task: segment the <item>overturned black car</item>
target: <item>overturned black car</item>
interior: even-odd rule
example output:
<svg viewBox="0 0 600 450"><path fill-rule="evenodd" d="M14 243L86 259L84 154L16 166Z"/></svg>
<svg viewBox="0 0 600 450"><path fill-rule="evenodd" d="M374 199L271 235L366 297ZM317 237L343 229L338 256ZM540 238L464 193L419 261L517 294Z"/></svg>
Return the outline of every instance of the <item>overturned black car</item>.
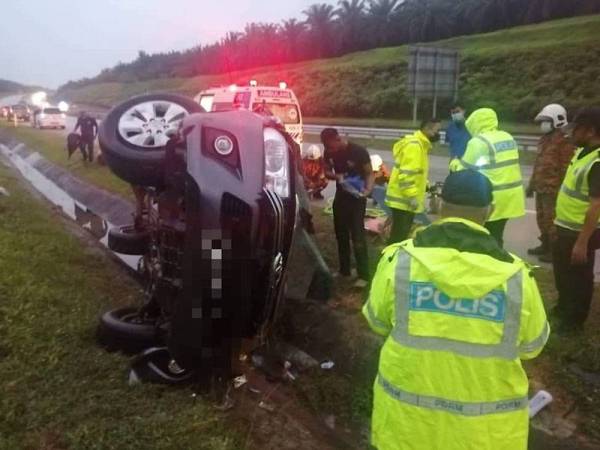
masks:
<svg viewBox="0 0 600 450"><path fill-rule="evenodd" d="M241 339L269 335L283 296L287 266L298 214L296 168L297 145L274 119L247 111L205 112L194 100L174 95L158 94L136 97L115 107L100 125L99 141L106 163L117 176L132 184L137 200L137 213L133 225L110 230L107 243L114 252L129 255L141 255L138 268L145 285L145 303L140 306L109 311L102 318L98 330L99 341L111 350L138 352L151 347L163 347L157 360L164 363L156 369L163 381L172 382L230 376L232 358L237 356Z"/></svg>

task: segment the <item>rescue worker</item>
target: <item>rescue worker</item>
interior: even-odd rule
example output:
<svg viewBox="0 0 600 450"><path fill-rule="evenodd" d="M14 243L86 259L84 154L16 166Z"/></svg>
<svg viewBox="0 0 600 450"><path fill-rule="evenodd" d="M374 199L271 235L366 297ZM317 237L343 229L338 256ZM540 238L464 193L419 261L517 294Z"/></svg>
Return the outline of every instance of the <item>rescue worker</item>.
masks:
<svg viewBox="0 0 600 450"><path fill-rule="evenodd" d="M76 133L79 128L81 129L80 136L81 134L80 144L80 148L84 156L84 162L86 159L86 155L88 161L93 162L94 156L94 142L98 133L98 124L95 118L92 117L84 111L82 111L79 116L73 132Z"/></svg>
<svg viewBox="0 0 600 450"><path fill-rule="evenodd" d="M370 278L367 243L364 224L366 209L366 198L372 193L374 182L374 176L369 154L364 148L341 138L335 128L326 128L321 133L321 140L324 146L325 173L328 179L336 180L336 191L333 204L334 227L337 241L340 267L339 275L346 278L351 278L351 240L354 252L358 277L354 285L357 289L367 287Z"/></svg>
<svg viewBox="0 0 600 450"><path fill-rule="evenodd" d="M441 219L417 234L415 238L386 248L379 263L363 313L373 331L387 338L381 350L378 373L374 386L374 403L372 419L372 444L380 450L404 449L443 450L487 449L525 450L528 442L528 379L520 360L535 358L542 350L550 332L538 287L525 262L505 251L483 226L492 211L493 188L489 180L479 172L467 170L449 174L443 186Z"/></svg>
<svg viewBox="0 0 600 450"><path fill-rule="evenodd" d="M494 209L485 226L497 240L501 247L504 245L503 235L508 219L525 216L525 198L520 166L518 147L513 137L508 133L498 129L498 120L496 112L489 108L482 108L473 112L466 122L466 127L472 137L463 156L460 160L452 161L450 165L451 170L471 169L479 171L489 178L494 188Z"/></svg>
<svg viewBox="0 0 600 450"><path fill-rule="evenodd" d="M385 204L392 210L392 227L389 240L390 244L405 240L409 235L415 215L425 211L425 197L427 185L429 168L429 153L434 143L440 140L441 123L438 119L432 118L421 123L420 129L413 134L405 136L394 145L393 152L395 163L388 185Z"/></svg>
<svg viewBox="0 0 600 450"><path fill-rule="evenodd" d="M445 139L446 142L449 146L451 159L459 159L463 156L471 136L466 128L465 123L466 118L465 113L465 109L458 103L451 108L451 121L446 130Z"/></svg>
<svg viewBox="0 0 600 450"><path fill-rule="evenodd" d="M311 145L302 159L302 164L304 175L304 184L308 193L313 199L320 200L324 198L321 192L328 186L328 181L325 175L325 169L321 149L316 145Z"/></svg>
<svg viewBox="0 0 600 450"><path fill-rule="evenodd" d="M558 196L556 212L557 239L553 249L553 263L556 287L558 292L558 304L552 315L559 321L558 330L562 332L580 331L589 313L594 285L595 250L600 248L600 232L599 228L600 206L600 143L600 107L583 109L575 118L570 127L571 139L578 148L568 168Z"/></svg>
<svg viewBox="0 0 600 450"><path fill-rule="evenodd" d="M528 254L539 257L539 261L552 263L552 253L551 249L556 237L556 232L554 224L556 204L558 193L568 166L573 156L575 148L565 136L563 129L567 124L567 111L563 106L556 104L551 104L544 107L535 118L535 122L539 123L543 135L538 142L538 152L529 185L527 189L527 198L535 195L536 207L536 217L540 235L541 246L527 250Z"/></svg>

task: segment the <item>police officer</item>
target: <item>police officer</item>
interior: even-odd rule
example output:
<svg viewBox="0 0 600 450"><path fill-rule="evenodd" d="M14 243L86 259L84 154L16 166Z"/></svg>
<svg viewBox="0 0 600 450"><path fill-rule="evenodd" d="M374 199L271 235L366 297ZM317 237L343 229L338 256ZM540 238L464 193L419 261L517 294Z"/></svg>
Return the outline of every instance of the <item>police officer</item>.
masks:
<svg viewBox="0 0 600 450"><path fill-rule="evenodd" d="M362 311L372 329L387 338L381 351L377 378L374 385L374 403L372 419L372 444L379 449L492 449L523 450L527 448L528 432L528 380L520 360L537 357L549 337L549 328L539 291L527 265L517 257L505 251L483 226L492 211L493 187L488 179L477 171L467 170L449 174L443 186L441 219L418 233L415 238L385 249L373 281L369 298Z"/></svg>
<svg viewBox="0 0 600 450"><path fill-rule="evenodd" d="M508 133L498 129L498 119L495 111L486 107L474 111L466 122L466 126L472 137L462 158L451 162L450 170L458 170L465 168L479 171L487 177L493 185L494 199L494 209L491 216L485 226L498 241L501 247L504 243L503 235L506 224L509 219L525 216L525 197L519 161L518 147L513 137Z"/></svg>
<svg viewBox="0 0 600 450"><path fill-rule="evenodd" d="M82 110L75 126L74 131L75 133L79 128L81 132L80 148L84 156L84 162L87 156L88 161L93 162L94 156L94 144L98 131L98 125L97 120Z"/></svg>
<svg viewBox="0 0 600 450"><path fill-rule="evenodd" d="M385 203L392 211L392 228L389 241L390 244L403 241L408 237L416 214L421 213L425 210L425 197L427 185L429 168L429 153L434 143L440 140L441 122L434 118L422 122L419 130L412 134L404 137L394 145L393 152L395 163L388 185Z"/></svg>
<svg viewBox="0 0 600 450"><path fill-rule="evenodd" d="M557 240L554 247L553 262L556 286L559 295L558 304L552 315L559 321L559 331L568 332L581 330L588 315L593 294L595 250L600 248L600 232L599 228L600 208L600 145L600 107L583 109L575 118L570 127L571 139L578 148L568 168L558 196L556 212Z"/></svg>
<svg viewBox="0 0 600 450"><path fill-rule="evenodd" d="M575 148L565 135L563 129L567 124L567 111L563 106L556 104L551 104L544 107L535 118L535 122L539 123L543 135L538 142L538 152L529 185L526 192L529 198L535 195L536 207L536 217L540 235L541 246L527 250L529 255L537 256L543 262L552 263L552 255L551 248L556 239L556 232L554 224L556 204L558 193L568 166L573 156Z"/></svg>

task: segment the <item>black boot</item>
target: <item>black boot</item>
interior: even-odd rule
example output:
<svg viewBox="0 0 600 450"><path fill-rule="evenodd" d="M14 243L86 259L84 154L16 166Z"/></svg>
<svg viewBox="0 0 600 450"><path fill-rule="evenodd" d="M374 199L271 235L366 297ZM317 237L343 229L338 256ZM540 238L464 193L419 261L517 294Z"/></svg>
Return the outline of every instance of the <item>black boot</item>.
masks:
<svg viewBox="0 0 600 450"><path fill-rule="evenodd" d="M545 236L540 236L541 245L535 248L530 249L526 252L530 255L535 256L539 256L544 255L549 253L550 251L549 245L547 243L548 241Z"/></svg>

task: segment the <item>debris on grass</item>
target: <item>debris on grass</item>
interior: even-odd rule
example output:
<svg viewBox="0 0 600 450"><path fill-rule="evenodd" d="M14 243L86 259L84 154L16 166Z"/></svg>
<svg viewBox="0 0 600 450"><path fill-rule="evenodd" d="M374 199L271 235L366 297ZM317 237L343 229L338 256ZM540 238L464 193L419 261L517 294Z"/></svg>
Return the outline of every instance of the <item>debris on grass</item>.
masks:
<svg viewBox="0 0 600 450"><path fill-rule="evenodd" d="M273 412L275 411L275 406L272 404L264 401L260 401L258 407L272 413Z"/></svg>
<svg viewBox="0 0 600 450"><path fill-rule="evenodd" d="M539 412L553 401L553 396L548 392L544 390L541 390L535 394L533 398L529 402L529 417L532 418L536 416Z"/></svg>
<svg viewBox="0 0 600 450"><path fill-rule="evenodd" d="M334 368L335 364L334 362L330 360L325 360L327 361L323 361L320 365L321 369L326 370L330 370Z"/></svg>

